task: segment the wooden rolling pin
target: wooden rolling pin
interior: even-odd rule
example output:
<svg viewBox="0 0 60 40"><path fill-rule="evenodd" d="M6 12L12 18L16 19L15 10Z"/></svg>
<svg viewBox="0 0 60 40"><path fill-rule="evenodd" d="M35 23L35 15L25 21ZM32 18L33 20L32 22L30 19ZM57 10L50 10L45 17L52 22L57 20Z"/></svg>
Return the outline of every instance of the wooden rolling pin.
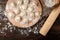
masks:
<svg viewBox="0 0 60 40"><path fill-rule="evenodd" d="M41 35L46 36L46 35L52 26L58 16L60 12L60 4L59 7L56 8L52 10L52 11L46 21L42 27L39 32Z"/></svg>

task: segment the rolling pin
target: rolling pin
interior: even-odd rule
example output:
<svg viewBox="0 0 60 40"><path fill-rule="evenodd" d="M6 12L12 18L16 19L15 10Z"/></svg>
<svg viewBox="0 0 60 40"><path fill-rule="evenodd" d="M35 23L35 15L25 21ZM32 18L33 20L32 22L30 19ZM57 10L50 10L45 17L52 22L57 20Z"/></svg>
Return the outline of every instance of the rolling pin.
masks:
<svg viewBox="0 0 60 40"><path fill-rule="evenodd" d="M39 32L41 35L46 36L46 35L52 26L58 16L60 12L60 4L59 7L56 8L52 10L52 11L47 19L43 25Z"/></svg>

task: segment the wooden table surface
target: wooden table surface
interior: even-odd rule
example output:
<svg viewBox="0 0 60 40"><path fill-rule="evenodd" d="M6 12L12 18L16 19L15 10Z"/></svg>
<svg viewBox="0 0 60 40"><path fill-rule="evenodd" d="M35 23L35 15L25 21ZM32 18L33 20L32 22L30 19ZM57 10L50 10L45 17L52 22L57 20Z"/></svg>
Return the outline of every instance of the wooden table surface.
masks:
<svg viewBox="0 0 60 40"><path fill-rule="evenodd" d="M60 14L59 16L53 25L49 32L46 36L46 37L42 39L44 40L55 40L59 39L60 40ZM34 40L32 39L36 40L40 40L40 39L39 35L40 37L39 33L38 35L33 34L31 35L29 36L31 37L27 37L26 40L29 39L30 40ZM19 38L20 37L17 37L13 38L15 37L11 38L7 37L11 40L17 40L18 39L18 40L22 40L22 38L19 39ZM5 37L2 37L4 38L0 37L0 40L9 40ZM2 0L0 0L1 2ZM0 1L0 5L1 3ZM25 40L24 38L23 40ZM34 37L34 35L35 35L35 36Z"/></svg>

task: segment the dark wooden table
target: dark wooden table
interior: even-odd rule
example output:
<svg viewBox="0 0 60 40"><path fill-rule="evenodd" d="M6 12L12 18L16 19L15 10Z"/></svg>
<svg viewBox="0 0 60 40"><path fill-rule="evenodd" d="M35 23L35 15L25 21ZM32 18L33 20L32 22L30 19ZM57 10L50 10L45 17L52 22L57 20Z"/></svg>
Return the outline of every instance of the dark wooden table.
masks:
<svg viewBox="0 0 60 40"><path fill-rule="evenodd" d="M46 36L46 37L43 38L43 40L60 40L60 14L59 16L55 22L50 30ZM37 34L33 34L25 38L16 37L19 35L14 35L14 37L0 37L0 40L9 40L7 39L12 40L40 40L40 35L39 34L35 35ZM6 3L1 3L2 0L0 0L0 2L1 6L2 4L6 5L4 4ZM3 0L3 1L4 1L5 0Z"/></svg>

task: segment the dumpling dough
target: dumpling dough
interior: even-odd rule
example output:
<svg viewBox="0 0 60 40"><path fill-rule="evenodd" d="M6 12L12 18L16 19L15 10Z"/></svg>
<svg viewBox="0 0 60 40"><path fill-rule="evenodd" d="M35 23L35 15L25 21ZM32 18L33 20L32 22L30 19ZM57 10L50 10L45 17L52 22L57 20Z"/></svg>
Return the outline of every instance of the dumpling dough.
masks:
<svg viewBox="0 0 60 40"><path fill-rule="evenodd" d="M32 26L37 23L40 19L42 14L42 8L40 3L39 0L8 0L7 4L6 5L5 13L10 22L14 25L20 28L24 28Z"/></svg>

